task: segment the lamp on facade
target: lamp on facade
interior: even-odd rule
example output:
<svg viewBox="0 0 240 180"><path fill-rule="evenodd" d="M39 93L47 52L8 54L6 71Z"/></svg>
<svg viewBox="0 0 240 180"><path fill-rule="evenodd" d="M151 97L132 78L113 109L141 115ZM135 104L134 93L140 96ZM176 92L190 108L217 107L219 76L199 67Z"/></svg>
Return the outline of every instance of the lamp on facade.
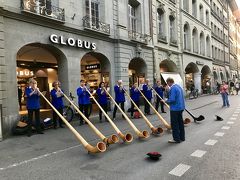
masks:
<svg viewBox="0 0 240 180"><path fill-rule="evenodd" d="M137 57L140 57L141 51L142 53L142 48L140 44L137 44L136 49L136 53Z"/></svg>

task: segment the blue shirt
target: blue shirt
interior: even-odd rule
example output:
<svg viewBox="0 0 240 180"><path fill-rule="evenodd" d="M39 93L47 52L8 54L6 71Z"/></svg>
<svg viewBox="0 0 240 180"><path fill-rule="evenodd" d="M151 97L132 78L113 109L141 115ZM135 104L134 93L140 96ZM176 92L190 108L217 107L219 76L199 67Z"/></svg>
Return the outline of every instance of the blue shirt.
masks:
<svg viewBox="0 0 240 180"><path fill-rule="evenodd" d="M170 110L173 111L180 111L185 109L185 101L183 92L182 88L178 85L177 84L173 84L170 89L169 94L169 98L166 102L170 105Z"/></svg>
<svg viewBox="0 0 240 180"><path fill-rule="evenodd" d="M40 109L40 98L39 96L41 95L36 94L32 94L30 97L30 94L34 91L31 87L27 87L25 91L25 93L27 97L27 109L31 110L32 109Z"/></svg>
<svg viewBox="0 0 240 180"><path fill-rule="evenodd" d="M124 93L126 93L122 90L119 89L121 88L117 85L114 86L115 96L115 100L117 103L124 102L125 102L125 97Z"/></svg>
<svg viewBox="0 0 240 180"><path fill-rule="evenodd" d="M151 99L152 97L152 91L150 88L149 89L147 84L144 84L143 87L143 92L145 96L147 99Z"/></svg>
<svg viewBox="0 0 240 180"><path fill-rule="evenodd" d="M155 90L158 94L158 96L159 94L162 99L163 97L164 88L161 86L157 86L154 88Z"/></svg>
<svg viewBox="0 0 240 180"><path fill-rule="evenodd" d="M104 93L101 93L102 89L103 88L98 88L96 92L98 96L98 100L99 104L104 105L108 104L107 103L107 95L105 91L102 92Z"/></svg>
<svg viewBox="0 0 240 180"><path fill-rule="evenodd" d="M85 90L84 89L84 88L80 86L77 90L78 100L78 104L84 105L89 104L90 104L90 94Z"/></svg>
<svg viewBox="0 0 240 180"><path fill-rule="evenodd" d="M130 94L131 98L134 102L139 102L140 94L139 90L137 89L136 91L134 87L133 86L130 90Z"/></svg>
<svg viewBox="0 0 240 180"><path fill-rule="evenodd" d="M53 106L57 109L60 109L64 107L63 100L63 95L59 97L57 97L56 92L57 92L56 89L52 89L51 92L52 102Z"/></svg>

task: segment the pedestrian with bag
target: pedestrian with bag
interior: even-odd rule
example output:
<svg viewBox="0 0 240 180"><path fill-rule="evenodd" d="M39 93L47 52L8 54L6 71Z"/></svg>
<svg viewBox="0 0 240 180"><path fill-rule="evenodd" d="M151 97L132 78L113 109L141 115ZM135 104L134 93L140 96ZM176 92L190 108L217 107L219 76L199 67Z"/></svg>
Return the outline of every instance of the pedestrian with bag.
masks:
<svg viewBox="0 0 240 180"><path fill-rule="evenodd" d="M223 83L220 88L220 92L222 97L223 103L222 107L227 107L225 106L229 107L230 107L230 106L228 98L229 93L228 92L228 86L226 82L224 80Z"/></svg>

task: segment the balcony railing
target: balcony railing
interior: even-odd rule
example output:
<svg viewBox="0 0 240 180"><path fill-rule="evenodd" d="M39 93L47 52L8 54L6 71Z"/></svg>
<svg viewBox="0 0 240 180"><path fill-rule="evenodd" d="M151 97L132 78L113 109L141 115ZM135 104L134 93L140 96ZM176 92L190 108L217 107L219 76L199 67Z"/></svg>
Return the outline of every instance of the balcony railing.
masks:
<svg viewBox="0 0 240 180"><path fill-rule="evenodd" d="M90 17L87 15L83 17L83 24L84 28L99 32L109 35L110 35L110 24L105 23L100 21L91 21Z"/></svg>
<svg viewBox="0 0 240 180"><path fill-rule="evenodd" d="M64 9L54 6L50 4L35 0L36 1L28 0L21 0L21 4L22 10L23 11L31 13L38 15L39 15L50 18L63 22L65 21L65 14Z"/></svg>
<svg viewBox="0 0 240 180"><path fill-rule="evenodd" d="M132 41L137 41L143 43L148 44L148 43L150 36L145 34L143 34L133 31L128 31L128 35L129 39L134 40Z"/></svg>

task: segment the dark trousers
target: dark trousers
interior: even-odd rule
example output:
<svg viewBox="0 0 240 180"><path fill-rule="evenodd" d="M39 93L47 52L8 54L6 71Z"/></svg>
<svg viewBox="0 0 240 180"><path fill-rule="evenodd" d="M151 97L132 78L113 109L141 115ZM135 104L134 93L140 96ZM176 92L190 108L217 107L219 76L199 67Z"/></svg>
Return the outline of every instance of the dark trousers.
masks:
<svg viewBox="0 0 240 180"><path fill-rule="evenodd" d="M166 111L164 109L164 103L162 102L160 102L160 98L158 96L157 98L155 108L158 112L159 104L161 105L161 112L162 112Z"/></svg>
<svg viewBox="0 0 240 180"><path fill-rule="evenodd" d="M90 113L89 114L90 104L79 104L79 110L85 115L87 119L89 119ZM80 114L80 122L82 123L83 122L83 118Z"/></svg>
<svg viewBox="0 0 240 180"><path fill-rule="evenodd" d="M60 127L63 125L63 121L62 120L53 109L53 121L54 127L57 127L57 119ZM64 109L61 108L57 109L60 114L63 115L63 110Z"/></svg>
<svg viewBox="0 0 240 180"><path fill-rule="evenodd" d="M108 104L100 104L103 110L107 113L108 108ZM99 119L102 120L102 113L103 113L101 109L99 109ZM106 121L106 116L105 119Z"/></svg>
<svg viewBox="0 0 240 180"><path fill-rule="evenodd" d="M131 101L131 116L133 116L135 109L134 111L134 107L135 107L133 103ZM138 101L136 102L135 103L139 108L139 101Z"/></svg>
<svg viewBox="0 0 240 180"><path fill-rule="evenodd" d="M147 114L151 113L150 112L150 106L146 100L144 98L144 112ZM151 104L151 99L149 99L148 100Z"/></svg>
<svg viewBox="0 0 240 180"><path fill-rule="evenodd" d="M28 109L28 134L31 134L32 132L32 127L33 117L33 113L35 113L35 127L38 133L39 132L41 131L40 124L40 109Z"/></svg>
<svg viewBox="0 0 240 180"><path fill-rule="evenodd" d="M120 103L121 107L122 111L123 109L123 112L125 112L124 107L124 102L117 102L118 106ZM113 118L115 118L116 117L117 107L115 104L113 114Z"/></svg>
<svg viewBox="0 0 240 180"><path fill-rule="evenodd" d="M170 115L172 131L172 135L174 140L179 142L180 141L184 141L185 139L185 135L184 124L182 116L183 111L182 110L180 111L170 111Z"/></svg>

